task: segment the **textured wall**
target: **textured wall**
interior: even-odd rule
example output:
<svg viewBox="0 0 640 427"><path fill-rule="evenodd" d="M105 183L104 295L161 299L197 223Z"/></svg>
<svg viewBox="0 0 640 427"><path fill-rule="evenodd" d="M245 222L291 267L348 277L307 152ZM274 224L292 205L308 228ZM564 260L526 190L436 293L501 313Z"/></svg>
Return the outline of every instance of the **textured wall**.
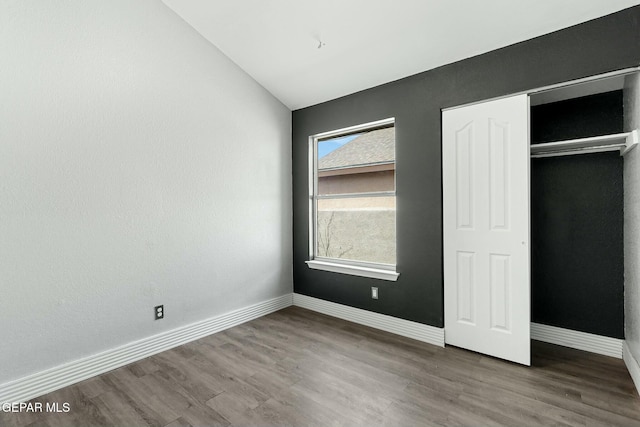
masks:
<svg viewBox="0 0 640 427"><path fill-rule="evenodd" d="M633 151L629 152L624 159L624 249L625 289L625 339L636 360L640 361L640 150L637 146ZM625 130L629 131L640 128L640 73L626 78L625 83Z"/></svg>
<svg viewBox="0 0 640 427"><path fill-rule="evenodd" d="M292 291L291 251L291 112L158 0L63 1L4 1L0 6L0 323L3 332L0 347L0 383L69 361ZM153 321L153 306L165 304L165 320Z"/></svg>
<svg viewBox="0 0 640 427"><path fill-rule="evenodd" d="M623 159L618 152L599 153L532 159L530 196L531 204L531 313L533 322L617 338L624 338L623 312L624 307L623 216Z"/></svg>
<svg viewBox="0 0 640 427"><path fill-rule="evenodd" d="M623 89L608 92L560 101L531 107L530 118L530 136L532 144L589 137L601 135L614 134L622 132L623 126Z"/></svg>
<svg viewBox="0 0 640 427"><path fill-rule="evenodd" d="M389 171L384 171L364 173L357 173L328 176L320 176L318 180L318 194L329 194L352 193L378 191L395 191L395 171L391 170Z"/></svg>
<svg viewBox="0 0 640 427"><path fill-rule="evenodd" d="M395 209L385 208L381 206L360 209L319 210L318 215L318 256L355 260L359 261L395 264L396 260L396 246L395 242L396 214ZM378 198L370 198L371 202L379 202Z"/></svg>

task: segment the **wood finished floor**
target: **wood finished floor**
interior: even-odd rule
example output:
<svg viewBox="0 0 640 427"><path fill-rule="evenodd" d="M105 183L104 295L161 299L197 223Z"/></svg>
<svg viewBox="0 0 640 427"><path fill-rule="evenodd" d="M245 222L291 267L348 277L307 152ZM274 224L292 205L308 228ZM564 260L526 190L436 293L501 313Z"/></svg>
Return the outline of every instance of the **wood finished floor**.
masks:
<svg viewBox="0 0 640 427"><path fill-rule="evenodd" d="M72 407L70 413L16 414L0 413L0 426L218 426L273 425L318 426L361 425L416 426L449 425L489 426L565 425L569 426L640 425L640 401L624 364L620 360L538 342L533 342L533 366L528 368L452 347L440 348L294 307L281 311L182 346L41 397L31 402L68 402Z"/></svg>

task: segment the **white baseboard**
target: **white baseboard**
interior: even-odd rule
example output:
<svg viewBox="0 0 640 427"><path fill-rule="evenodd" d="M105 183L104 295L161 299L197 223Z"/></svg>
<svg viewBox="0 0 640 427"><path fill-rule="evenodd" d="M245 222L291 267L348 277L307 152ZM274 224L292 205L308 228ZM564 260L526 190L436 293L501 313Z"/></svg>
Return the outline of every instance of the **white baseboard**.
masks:
<svg viewBox="0 0 640 427"><path fill-rule="evenodd" d="M444 329L369 311L331 302L316 298L294 293L293 296L293 305L311 310L342 319L388 332L407 337L438 346L444 347Z"/></svg>
<svg viewBox="0 0 640 427"><path fill-rule="evenodd" d="M626 341L623 344L623 359L639 394L640 392L640 366L635 358L632 353Z"/></svg>
<svg viewBox="0 0 640 427"><path fill-rule="evenodd" d="M293 305L308 309L356 323L442 347L444 347L444 329L352 307L294 293L275 298L172 330L59 366L4 384L0 384L0 403L25 401L104 373L175 347L224 330ZM625 343L623 352L623 340L611 338L539 324L531 323L531 338L537 340L624 359L638 390L640 391L640 367Z"/></svg>
<svg viewBox="0 0 640 427"><path fill-rule="evenodd" d="M531 323L531 339L550 343L581 350L613 357L621 359L623 355L622 348L623 340L582 332L552 326L541 324Z"/></svg>
<svg viewBox="0 0 640 427"><path fill-rule="evenodd" d="M113 349L62 365L4 384L0 384L0 404L6 402L22 402L126 365L158 353L232 327L290 306L293 304L292 293L275 298L172 330L118 347Z"/></svg>

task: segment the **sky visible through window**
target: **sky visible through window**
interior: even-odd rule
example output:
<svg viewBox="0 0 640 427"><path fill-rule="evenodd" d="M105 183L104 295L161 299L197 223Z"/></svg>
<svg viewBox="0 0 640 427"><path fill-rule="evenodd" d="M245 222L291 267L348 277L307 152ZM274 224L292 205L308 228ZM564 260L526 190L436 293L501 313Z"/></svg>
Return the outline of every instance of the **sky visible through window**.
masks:
<svg viewBox="0 0 640 427"><path fill-rule="evenodd" d="M322 158L333 151L349 142L359 136L361 134L352 134L343 136L321 141L318 142L318 159Z"/></svg>

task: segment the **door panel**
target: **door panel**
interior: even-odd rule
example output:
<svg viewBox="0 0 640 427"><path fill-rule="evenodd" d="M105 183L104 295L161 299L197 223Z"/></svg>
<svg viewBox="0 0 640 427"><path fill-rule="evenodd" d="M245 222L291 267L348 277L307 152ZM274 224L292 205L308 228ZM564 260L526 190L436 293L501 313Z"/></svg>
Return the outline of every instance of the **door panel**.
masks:
<svg viewBox="0 0 640 427"><path fill-rule="evenodd" d="M473 183L472 179L473 165L473 143L472 139L473 133L473 122L466 125L460 131L456 131L455 145L456 153L456 185L457 197L456 210L457 224L458 228L473 228Z"/></svg>
<svg viewBox="0 0 640 427"><path fill-rule="evenodd" d="M475 325L474 306L475 308L474 287L474 253L458 251L457 254L458 259L456 264L457 270L457 278L456 282L457 286L457 321Z"/></svg>
<svg viewBox="0 0 640 427"><path fill-rule="evenodd" d="M490 270L491 320L490 325L491 329L508 333L511 332L510 326L511 322L511 311L512 303L509 290L513 286L509 282L511 277L510 264L510 256L506 255L490 254Z"/></svg>
<svg viewBox="0 0 640 427"><path fill-rule="evenodd" d="M490 150L489 166L490 172L490 204L491 226L492 230L501 229L505 230L508 229L509 217L509 190L508 186L509 178L509 147L507 142L508 134L508 124L497 122L490 118L490 138L489 136Z"/></svg>
<svg viewBox="0 0 640 427"><path fill-rule="evenodd" d="M443 192L445 323L445 339L446 343L524 364L530 365L530 282L529 239L529 102L526 94L443 112Z"/></svg>

